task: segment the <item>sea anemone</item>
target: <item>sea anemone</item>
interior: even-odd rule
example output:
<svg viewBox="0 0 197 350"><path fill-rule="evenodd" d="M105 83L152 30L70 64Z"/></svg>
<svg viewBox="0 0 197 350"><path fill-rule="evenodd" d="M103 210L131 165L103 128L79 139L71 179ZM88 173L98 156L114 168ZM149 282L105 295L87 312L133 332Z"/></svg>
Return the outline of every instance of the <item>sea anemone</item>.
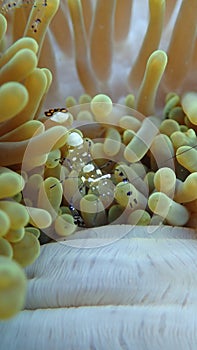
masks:
<svg viewBox="0 0 197 350"><path fill-rule="evenodd" d="M29 202L29 209L23 204L22 191L25 186L25 175L21 171L21 166L26 148L30 140L34 143L34 148L36 160L32 162L38 165L43 157L44 150L42 144L48 147L51 142L59 147L65 143L65 128L61 126L55 127L51 130L46 130L43 124L36 119L36 112L51 82L51 73L46 69L37 68L39 50L47 25L57 10L58 2L53 1L52 5L48 4L45 11L47 23L43 22L38 41L36 38L36 30L32 28L34 21L34 16L42 14L42 4L38 2L36 6L32 11L26 29L31 28L34 34L35 38L25 35L9 45L9 37L11 33L6 34L8 19L0 12L1 55L0 62L1 69L0 74L0 113L1 117L0 156L0 220L1 224L0 243L0 254L2 258L2 264L1 305L0 318L6 318L12 316L23 307L25 299L26 283L20 283L20 280L25 278L23 272L18 265L24 267L32 263L39 254L40 246L38 239L39 231L35 229L36 223L31 220L37 221L41 217L39 228L52 224L49 212L32 207ZM12 3L3 2L0 8L3 13L12 6L19 6L19 3ZM15 302L8 301L15 294ZM7 274L7 279L4 284L4 274ZM8 262L8 258L14 260ZM19 280L17 285L17 275Z"/></svg>
<svg viewBox="0 0 197 350"><path fill-rule="evenodd" d="M63 242L42 245L40 257L26 271L29 287L24 310L12 320L1 322L0 327L4 335L2 342L3 348L15 349L25 347L29 349L79 348L112 349L126 348L133 349L185 349L189 343L191 348L195 349L196 340L192 330L196 328L194 310L196 281L195 274L197 191L196 144L197 107L196 78L196 39L197 5L195 0L170 1L158 0L141 1L123 0L74 0L18 1L1 1L0 28L2 55L0 59L1 69L0 108L1 125L0 134L0 158L1 172L14 180L14 187L1 174L0 181L6 186L0 190L0 221L3 226L0 249L2 256L2 280L0 300L8 302L14 278L18 281L14 286L20 298L16 298L15 307L2 311L2 319L12 316L23 306L25 298L25 279L21 269L10 258L16 260L22 267L31 264L38 255L38 229ZM101 170L107 158L113 161L113 205L99 199L93 188L86 185L89 180L86 176L92 166L97 168L99 176L108 176L111 169L104 174ZM64 158L70 159L70 153L87 140L86 155L91 150L95 163L91 161L80 176L64 167ZM92 144L101 125L104 129L100 135L104 144ZM120 143L124 144L123 157L114 162ZM76 191L82 196L79 206L73 205L73 199ZM86 130L75 127L79 121L85 121ZM85 223L86 228L72 235L76 228ZM15 216L13 207L16 203L19 214ZM26 244L33 255L25 254ZM27 332L30 328L33 335L27 338ZM128 163L134 163L135 167L128 169ZM10 333L15 339L15 343L10 341ZM120 216L124 222L115 220ZM183 225L190 228L176 228ZM177 330L181 335L176 339ZM93 127L99 123L98 130ZM143 159L142 165L136 164ZM62 202L63 193L66 199ZM50 226L55 233L51 234ZM172 169L168 161L173 163ZM181 317L182 323L177 325Z"/></svg>

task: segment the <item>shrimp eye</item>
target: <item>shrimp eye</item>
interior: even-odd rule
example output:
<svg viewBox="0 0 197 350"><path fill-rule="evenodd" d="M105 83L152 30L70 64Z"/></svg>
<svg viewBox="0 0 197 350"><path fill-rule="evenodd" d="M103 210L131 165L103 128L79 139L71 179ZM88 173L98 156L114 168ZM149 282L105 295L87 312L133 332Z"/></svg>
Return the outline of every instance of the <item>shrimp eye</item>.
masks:
<svg viewBox="0 0 197 350"><path fill-rule="evenodd" d="M128 196L132 195L132 191L128 191L127 193L127 197Z"/></svg>

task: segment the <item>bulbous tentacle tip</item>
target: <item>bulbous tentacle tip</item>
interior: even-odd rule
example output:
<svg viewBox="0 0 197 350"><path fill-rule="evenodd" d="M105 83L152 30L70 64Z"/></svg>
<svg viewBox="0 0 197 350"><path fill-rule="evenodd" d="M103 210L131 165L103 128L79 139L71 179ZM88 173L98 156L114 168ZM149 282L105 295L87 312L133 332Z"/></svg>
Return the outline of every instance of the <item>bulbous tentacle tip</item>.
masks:
<svg viewBox="0 0 197 350"><path fill-rule="evenodd" d="M0 256L0 320L6 320L14 316L23 308L25 303L26 293L27 282L25 274L21 267L14 261L9 258L4 256Z"/></svg>
<svg viewBox="0 0 197 350"><path fill-rule="evenodd" d="M139 89L138 95L136 103L136 109L145 115L154 115L156 106L156 97L159 85L167 65L168 59L167 55L164 51L160 50L155 50L150 56L147 62L144 76L143 80Z"/></svg>

